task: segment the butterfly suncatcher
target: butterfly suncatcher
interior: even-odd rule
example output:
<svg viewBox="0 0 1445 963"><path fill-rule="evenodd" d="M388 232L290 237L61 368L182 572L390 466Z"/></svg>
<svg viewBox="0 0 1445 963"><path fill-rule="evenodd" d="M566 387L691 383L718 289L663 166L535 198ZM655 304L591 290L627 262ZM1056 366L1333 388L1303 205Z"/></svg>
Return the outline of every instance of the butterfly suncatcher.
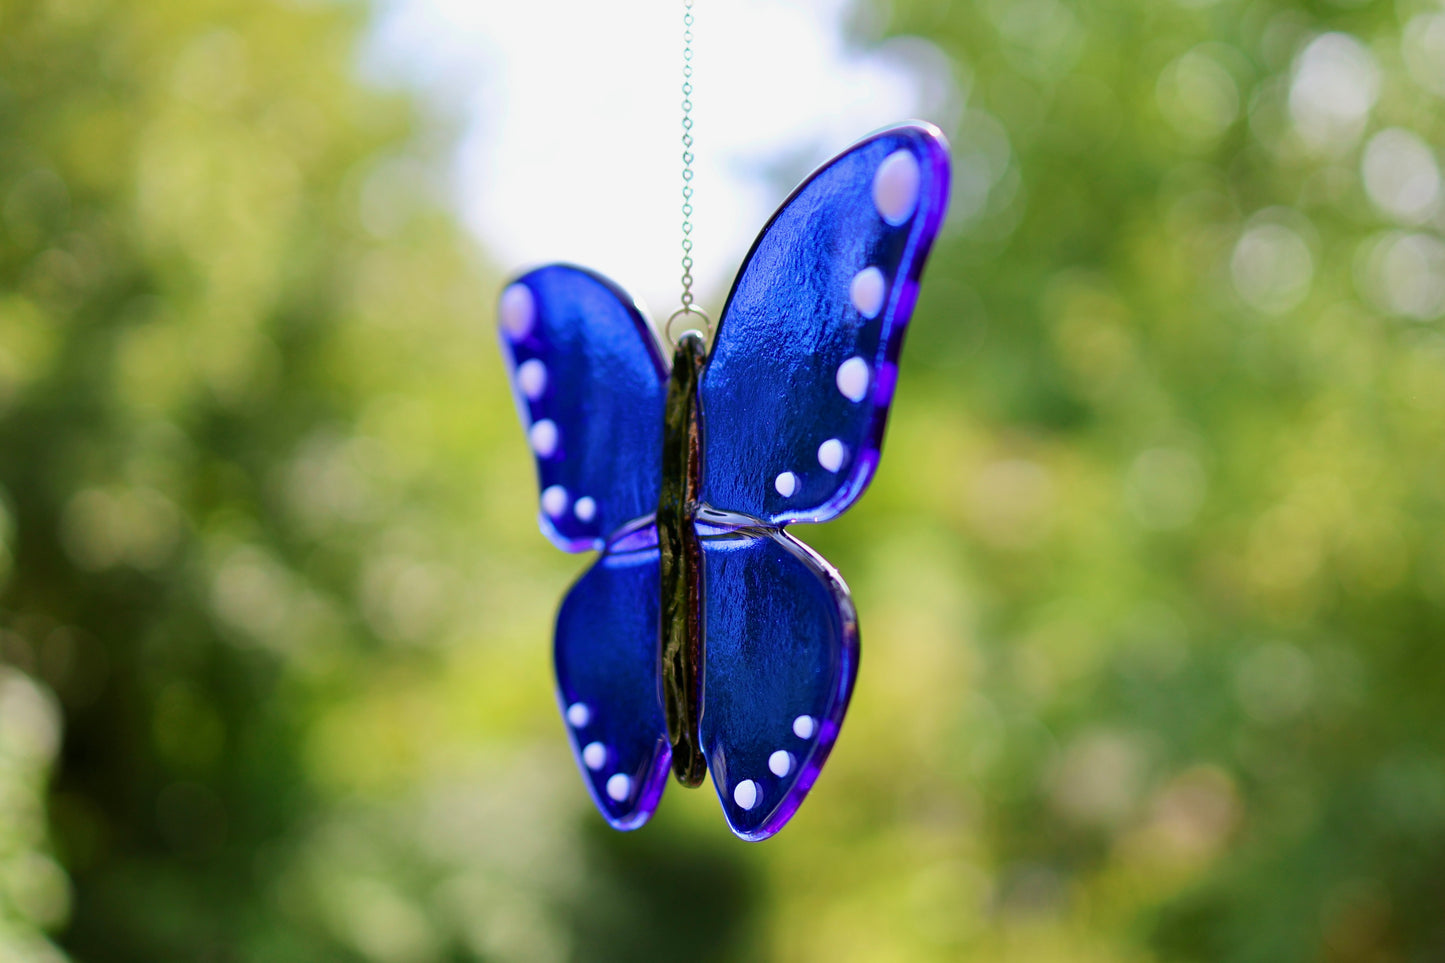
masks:
<svg viewBox="0 0 1445 963"><path fill-rule="evenodd" d="M814 783L838 735L858 670L859 630L849 590L832 566L787 531L786 525L835 518L857 499L875 474L904 333L916 301L920 274L946 208L949 183L947 142L931 125L906 123L867 137L817 170L788 198L762 231L739 271L709 350L697 331L678 337L670 367L641 311L619 286L584 268L553 264L527 273L503 290L499 312L503 351L539 474L541 531L565 552L602 551L596 562L569 590L558 613L554 650L559 704L585 783L608 824L623 830L641 827L657 808L670 767L683 785L698 786L709 771L729 826L742 839L763 840L786 824Z"/></svg>

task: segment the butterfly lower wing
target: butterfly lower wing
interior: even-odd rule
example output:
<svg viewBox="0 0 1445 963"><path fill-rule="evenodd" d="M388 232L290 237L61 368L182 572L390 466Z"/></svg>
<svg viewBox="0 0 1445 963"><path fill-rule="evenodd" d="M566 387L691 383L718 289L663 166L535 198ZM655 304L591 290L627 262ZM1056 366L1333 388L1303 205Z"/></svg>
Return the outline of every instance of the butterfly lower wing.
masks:
<svg viewBox="0 0 1445 963"><path fill-rule="evenodd" d="M773 522L820 521L836 516L861 494L875 470L894 386L903 334L914 307L921 270L944 217L949 181L947 146L941 134L929 125L911 124L880 131L830 161L798 188L764 229L744 263L724 310L700 390L703 431L702 501Z"/></svg>
<svg viewBox="0 0 1445 963"><path fill-rule="evenodd" d="M595 803L609 824L622 831L638 828L653 815L665 785L671 756L659 689L659 561L654 529L614 544L567 593L558 616L555 645L558 696L574 753ZM629 550L627 542L642 544Z"/></svg>
<svg viewBox="0 0 1445 963"><path fill-rule="evenodd" d="M597 274L567 265L550 265L523 275L503 291L499 313L502 345L518 406L537 464L541 495L540 523L544 534L565 551L596 549L621 526L654 512L658 499L662 422L667 368L648 325L638 308L619 287Z"/></svg>
<svg viewBox="0 0 1445 963"><path fill-rule="evenodd" d="M705 636L700 739L726 819L735 834L756 841L773 835L789 820L813 785L838 734L856 676L859 648L856 616L846 585L828 563L807 547L779 529L757 527L703 537L703 621Z"/></svg>

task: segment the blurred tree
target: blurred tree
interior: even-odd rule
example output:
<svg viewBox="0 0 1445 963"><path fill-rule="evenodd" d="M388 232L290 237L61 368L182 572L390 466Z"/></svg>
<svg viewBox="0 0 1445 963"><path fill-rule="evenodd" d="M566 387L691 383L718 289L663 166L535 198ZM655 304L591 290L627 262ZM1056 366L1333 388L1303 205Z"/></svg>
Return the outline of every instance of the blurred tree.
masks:
<svg viewBox="0 0 1445 963"><path fill-rule="evenodd" d="M956 423L951 450L928 459L975 605L976 676L945 740L968 747L926 792L977 791L980 823L970 837L992 894L982 915L947 933L988 959L1429 960L1445 958L1438 880L1445 871L1445 738L1437 695L1445 685L1441 479L1445 293L1445 198L1436 151L1445 141L1445 9L1436 3L1118 2L896 2L890 31L928 37L946 50L964 97L950 126L957 152L953 237L935 257L910 353L917 399Z"/></svg>
<svg viewBox="0 0 1445 963"><path fill-rule="evenodd" d="M273 891L286 836L315 803L301 770L297 700L278 700L278 646L332 647L354 631L331 609L349 596L347 552L321 559L283 506L285 460L319 426L350 421L365 390L328 376L357 295L356 266L379 247L358 221L359 196L378 157L403 146L411 116L403 103L355 88L349 77L356 11L257 4L19 2L5 6L0 51L6 136L0 155L5 241L1 251L0 480L14 515L13 566L4 596L8 657L56 690L67 710L67 735L52 808L59 848L77 887L68 942L81 957L96 959L271 959L338 954L334 939L298 918ZM443 290L464 284L466 263L449 232L380 257L375 271L399 273L408 258L426 253L431 286ZM409 213L412 197L389 201Z"/></svg>
<svg viewBox="0 0 1445 963"><path fill-rule="evenodd" d="M61 943L78 958L109 961L546 959L567 957L572 941L598 929L589 873L606 871L615 915L656 916L655 873L678 877L697 852L665 845L650 861L609 859L581 836L587 802L575 790L550 707L545 623L564 570L536 541L525 458L487 456L514 428L488 319L493 278L460 237L437 195L452 143L445 124L423 124L407 99L363 87L354 77L362 7L222 0L128 3L97 0L13 0L0 7L0 215L0 512L3 656L17 670L0 680L0 959L53 960L38 932L63 926ZM716 898L714 953L749 906L735 858L723 854L693 890ZM60 723L49 693L64 707L65 737L49 802L53 850L46 846L40 802ZM682 945L682 919L623 946ZM511 593L531 605L524 625L495 603ZM518 592L518 579L550 564L547 577ZM549 746L546 764L530 762L532 741Z"/></svg>

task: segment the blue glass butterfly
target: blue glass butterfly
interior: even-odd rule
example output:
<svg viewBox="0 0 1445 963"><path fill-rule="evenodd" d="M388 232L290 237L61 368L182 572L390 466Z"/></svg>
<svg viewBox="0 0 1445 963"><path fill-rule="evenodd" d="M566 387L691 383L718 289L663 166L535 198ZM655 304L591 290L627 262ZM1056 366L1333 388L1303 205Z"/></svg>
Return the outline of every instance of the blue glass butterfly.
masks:
<svg viewBox="0 0 1445 963"><path fill-rule="evenodd" d="M876 470L904 332L914 307L921 269L944 216L949 182L947 144L935 127L911 123L873 134L824 165L799 187L766 226L742 266L708 353L696 332L681 336L670 367L640 310L618 286L594 273L568 265L542 266L507 286L499 304L503 348L540 478L541 530L565 551L602 550L598 560L567 593L557 619L555 654L559 701L581 772L602 815L617 829L637 829L655 812L670 766L685 785L698 785L709 771L729 825L744 840L766 839L786 823L811 788L838 734L855 679L859 650L857 619L847 586L827 562L784 529L789 523L831 520L860 496Z"/></svg>

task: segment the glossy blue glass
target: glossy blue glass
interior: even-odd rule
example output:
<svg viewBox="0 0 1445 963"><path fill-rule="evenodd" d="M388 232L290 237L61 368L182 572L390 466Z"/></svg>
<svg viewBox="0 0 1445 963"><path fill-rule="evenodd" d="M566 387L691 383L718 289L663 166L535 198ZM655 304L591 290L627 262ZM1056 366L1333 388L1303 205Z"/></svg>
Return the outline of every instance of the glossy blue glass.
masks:
<svg viewBox="0 0 1445 963"><path fill-rule="evenodd" d="M712 779L729 825L739 836L753 841L769 837L787 822L812 786L837 737L856 675L858 660L857 619L846 586L833 568L806 546L777 528L754 528L704 534L704 697L699 731Z"/></svg>
<svg viewBox="0 0 1445 963"><path fill-rule="evenodd" d="M944 214L948 187L947 145L933 129L907 126L877 134L832 161L800 186L765 228L746 259L724 309L700 390L704 427L702 499L709 504L776 522L822 521L835 517L859 496L875 470L894 387L903 334L917 298L919 274ZM907 218L897 226L879 214L874 183L891 168L905 188L916 171L916 203L894 207Z"/></svg>
<svg viewBox="0 0 1445 963"><path fill-rule="evenodd" d="M568 552L596 549L623 526L655 511L660 483L663 404L668 371L651 329L635 303L615 284L592 272L564 264L535 269L504 292L501 314L504 349L519 410L536 458L541 497L540 527L553 542Z"/></svg>
<svg viewBox="0 0 1445 963"><path fill-rule="evenodd" d="M786 524L835 518L863 492L876 469L904 332L916 300L920 273L945 212L949 175L946 144L936 128L912 123L876 133L835 158L804 182L766 226L743 265L706 358L695 345L681 345L671 371L640 311L617 285L580 268L557 264L529 272L504 290L500 312L503 348L539 474L542 530L565 550L604 549L598 561L569 592L559 613L555 649L560 702L577 761L600 812L617 829L645 824L660 798L670 764L684 785L700 781L704 759L732 831L746 840L765 839L785 825L813 785L840 729L858 666L858 628L848 589L831 566L783 529Z"/></svg>
<svg viewBox="0 0 1445 963"><path fill-rule="evenodd" d="M667 777L670 754L658 690L658 551L653 530L645 529L631 543L610 547L566 595L558 615L554 649L559 701L575 754L597 807L612 826L626 830L642 825L655 809Z"/></svg>

